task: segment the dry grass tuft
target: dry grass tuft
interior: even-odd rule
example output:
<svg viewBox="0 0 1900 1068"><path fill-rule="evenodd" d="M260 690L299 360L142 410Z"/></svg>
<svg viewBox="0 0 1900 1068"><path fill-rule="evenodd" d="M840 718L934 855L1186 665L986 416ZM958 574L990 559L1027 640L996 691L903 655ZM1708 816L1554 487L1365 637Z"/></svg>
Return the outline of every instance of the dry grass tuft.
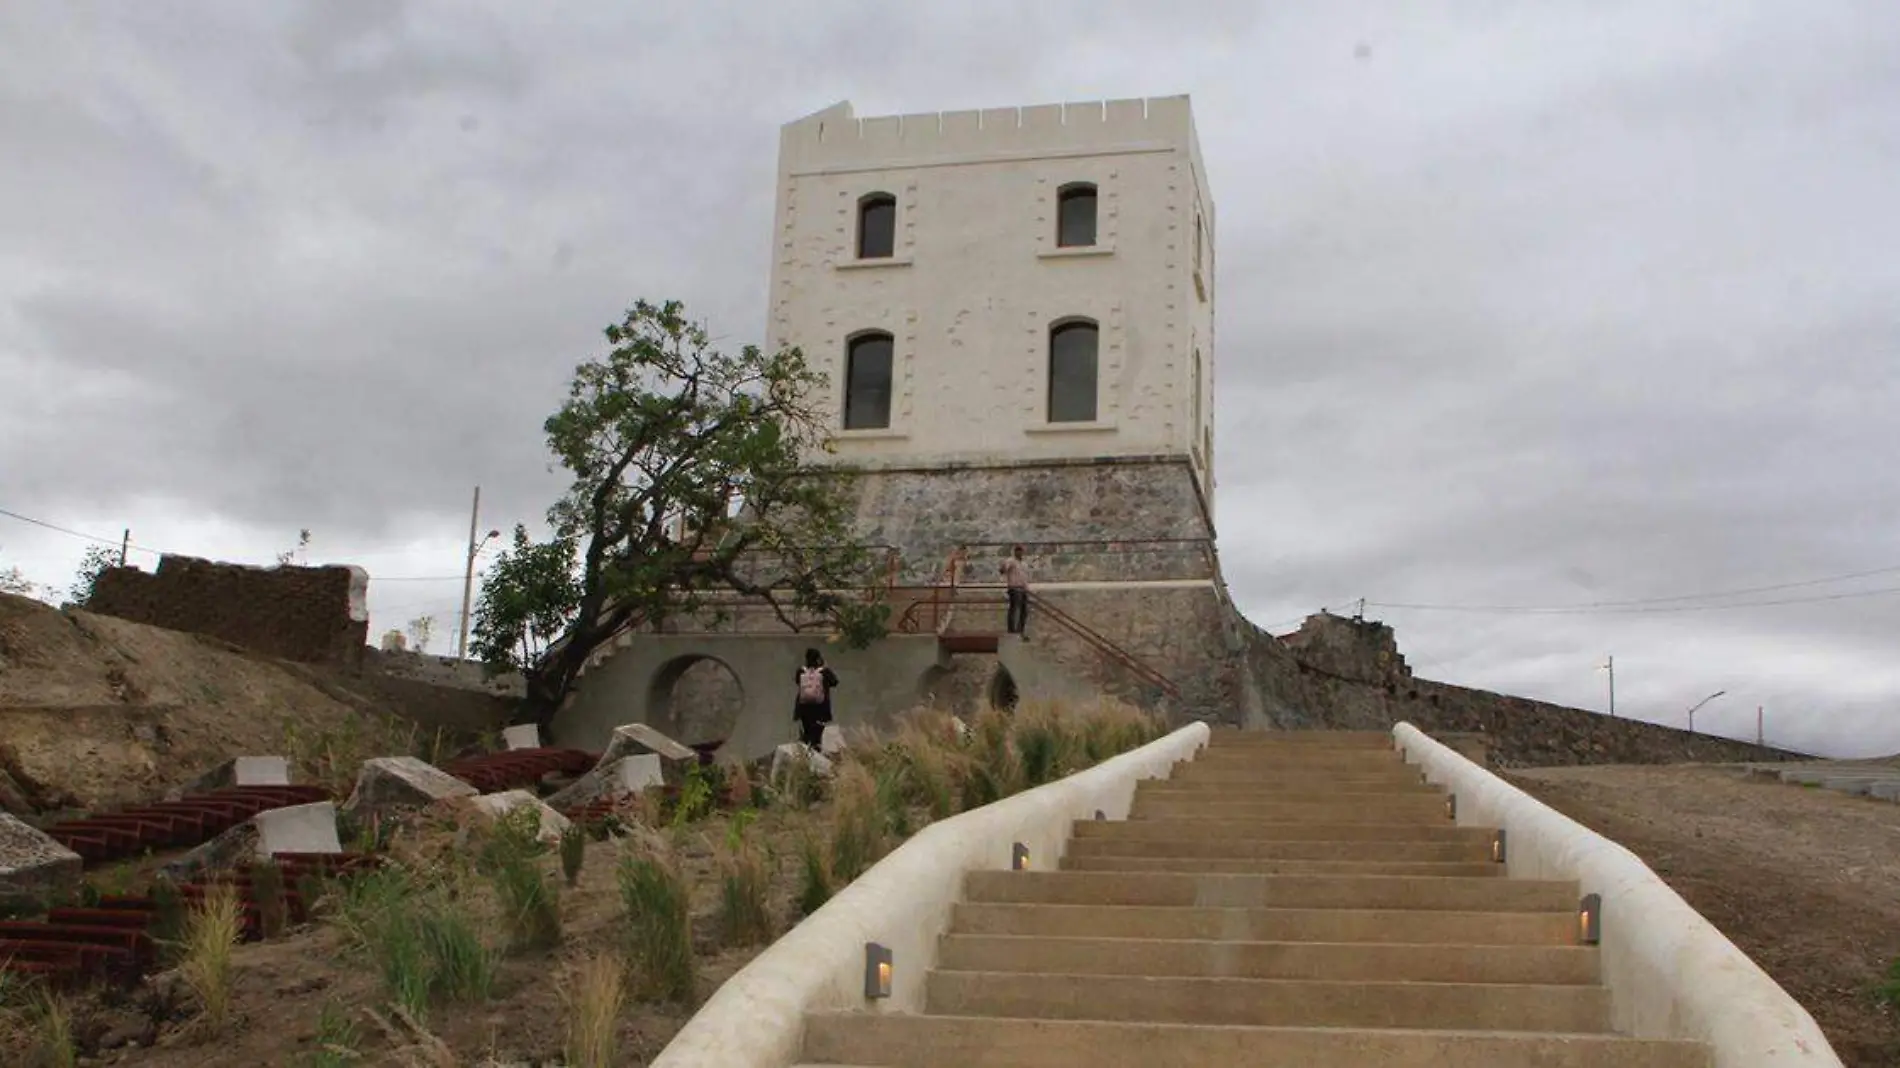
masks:
<svg viewBox="0 0 1900 1068"><path fill-rule="evenodd" d="M568 1064L574 1068L610 1068L617 1063L615 1057L620 1012L625 996L625 963L614 956L603 954L588 957L573 971L563 992L568 1017L565 1056Z"/></svg>
<svg viewBox="0 0 1900 1068"><path fill-rule="evenodd" d="M227 884L214 884L188 915L179 969L181 977L201 1005L203 1025L214 1035L222 1032L228 1024L234 974L233 955L242 933L243 913L235 888Z"/></svg>

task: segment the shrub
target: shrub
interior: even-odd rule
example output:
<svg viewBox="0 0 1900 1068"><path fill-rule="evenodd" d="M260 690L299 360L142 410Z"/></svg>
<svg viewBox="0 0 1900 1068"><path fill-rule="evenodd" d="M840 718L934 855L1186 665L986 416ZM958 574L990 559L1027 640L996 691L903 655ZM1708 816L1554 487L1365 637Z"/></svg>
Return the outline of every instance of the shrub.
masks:
<svg viewBox="0 0 1900 1068"><path fill-rule="evenodd" d="M719 924L722 941L729 946L748 946L771 941L772 927L769 905L770 887L770 869L763 854L745 833L746 818L743 813L735 816L717 860L721 881Z"/></svg>
<svg viewBox="0 0 1900 1068"><path fill-rule="evenodd" d="M1887 968L1884 981L1875 987L1876 996L1893 1008L1900 1009L1900 958L1895 958Z"/></svg>
<svg viewBox="0 0 1900 1068"><path fill-rule="evenodd" d="M434 997L466 1001L486 1000L492 986L495 962L463 897L404 868L390 864L344 881L334 897L336 922L350 947L371 961L390 1000L420 1020Z"/></svg>
<svg viewBox="0 0 1900 1068"><path fill-rule="evenodd" d="M686 879L668 852L656 844L647 844L623 855L616 874L626 914L629 964L646 995L667 1000L690 1001L694 993L695 968L690 911L690 891Z"/></svg>
<svg viewBox="0 0 1900 1068"><path fill-rule="evenodd" d="M568 1013L565 1059L574 1068L611 1068L616 1063L615 1050L620 1011L624 995L624 963L605 954L590 956L575 971L565 992Z"/></svg>
<svg viewBox="0 0 1900 1068"><path fill-rule="evenodd" d="M274 861L263 860L251 864L252 898L258 909L260 933L265 940L280 938L289 925L289 911L282 870Z"/></svg>
<svg viewBox="0 0 1900 1068"><path fill-rule="evenodd" d="M326 1001L319 1015L316 1037L316 1049L308 1059L309 1068L347 1068L360 1063L359 1033L342 1003L333 998Z"/></svg>
<svg viewBox="0 0 1900 1068"><path fill-rule="evenodd" d="M38 1065L48 1068L75 1068L78 1062L78 1053L73 1031L72 1013L65 999L50 988L42 988L33 1006L32 1013L35 1052Z"/></svg>
<svg viewBox="0 0 1900 1068"><path fill-rule="evenodd" d="M800 916L808 916L816 912L829 900L833 893L833 880L830 864L819 838L808 829L800 838L801 874L801 886L798 901Z"/></svg>
<svg viewBox="0 0 1900 1068"><path fill-rule="evenodd" d="M715 768L697 764L688 769L681 786L678 802L672 820L673 826L679 827L712 814L717 803L719 774Z"/></svg>
<svg viewBox="0 0 1900 1068"><path fill-rule="evenodd" d="M207 891L202 901L189 913L179 971L183 980L199 1001L206 1026L214 1033L221 1032L228 1021L233 979L232 955L242 933L242 908L234 888L227 884L213 884Z"/></svg>
<svg viewBox="0 0 1900 1068"><path fill-rule="evenodd" d="M175 963L184 944L187 910L183 898L176 883L168 876L161 874L155 878L149 894L154 910L154 921L149 933L158 950L161 961L167 964Z"/></svg>
<svg viewBox="0 0 1900 1068"><path fill-rule="evenodd" d="M884 809L880 806L878 786L871 774L862 764L854 760L847 760L837 769L834 779L834 804L829 814L831 826L831 873L840 882L849 882L871 866L880 855L886 832Z"/></svg>
<svg viewBox="0 0 1900 1068"><path fill-rule="evenodd" d="M584 863L587 838L587 830L578 823L572 823L563 830L560 841L560 853L564 877L568 888L576 887Z"/></svg>
<svg viewBox="0 0 1900 1068"><path fill-rule="evenodd" d="M540 812L537 806L523 805L499 815L488 835L481 854L481 866L494 888L515 950L548 949L560 944L562 930L557 888L545 876L540 861L547 848L539 839Z"/></svg>

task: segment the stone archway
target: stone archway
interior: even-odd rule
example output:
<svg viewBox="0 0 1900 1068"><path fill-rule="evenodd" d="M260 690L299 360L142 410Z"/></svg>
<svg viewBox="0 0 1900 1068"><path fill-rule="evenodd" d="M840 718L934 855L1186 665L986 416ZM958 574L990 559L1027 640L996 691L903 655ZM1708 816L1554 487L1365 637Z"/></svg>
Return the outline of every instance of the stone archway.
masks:
<svg viewBox="0 0 1900 1068"><path fill-rule="evenodd" d="M987 695L988 702L991 707L1004 710L1014 710L1019 700L1018 687L1012 675L1004 665L998 662L990 679Z"/></svg>
<svg viewBox="0 0 1900 1068"><path fill-rule="evenodd" d="M746 693L734 668L716 656L691 654L672 659L658 667L648 691L648 724L688 746L732 738L745 706Z"/></svg>
<svg viewBox="0 0 1900 1068"><path fill-rule="evenodd" d="M940 709L965 718L975 714L987 701L994 663L977 657L960 656L952 658L948 665L933 666L923 673L917 684L917 699L920 704Z"/></svg>

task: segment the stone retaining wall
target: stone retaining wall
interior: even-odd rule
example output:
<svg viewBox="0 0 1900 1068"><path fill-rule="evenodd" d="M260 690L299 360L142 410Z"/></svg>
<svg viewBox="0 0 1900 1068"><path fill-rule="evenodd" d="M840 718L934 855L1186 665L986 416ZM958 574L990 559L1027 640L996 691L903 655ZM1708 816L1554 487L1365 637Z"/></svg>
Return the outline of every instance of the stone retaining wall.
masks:
<svg viewBox="0 0 1900 1068"><path fill-rule="evenodd" d="M261 568L178 556L162 556L154 574L133 567L111 568L102 573L84 607L88 611L169 629L207 635L250 650L295 661L360 666L367 640L366 573L350 566Z"/></svg>

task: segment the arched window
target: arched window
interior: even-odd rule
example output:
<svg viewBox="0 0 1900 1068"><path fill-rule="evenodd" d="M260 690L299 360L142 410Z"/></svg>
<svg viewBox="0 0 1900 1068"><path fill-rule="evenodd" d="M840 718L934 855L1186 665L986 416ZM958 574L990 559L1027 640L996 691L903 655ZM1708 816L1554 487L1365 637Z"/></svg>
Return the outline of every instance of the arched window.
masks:
<svg viewBox="0 0 1900 1068"><path fill-rule="evenodd" d="M890 258L894 251L896 198L888 193L871 193L860 199L858 210L858 258Z"/></svg>
<svg viewBox="0 0 1900 1068"><path fill-rule="evenodd" d="M890 424L893 360L893 341L890 333L866 332L855 336L848 342L844 428L850 430L887 428Z"/></svg>
<svg viewBox="0 0 1900 1068"><path fill-rule="evenodd" d="M1058 323L1051 328L1049 346L1049 387L1048 422L1092 422L1097 418L1098 326L1090 320L1070 320Z"/></svg>
<svg viewBox="0 0 1900 1068"><path fill-rule="evenodd" d="M1078 182L1063 186L1058 192L1058 222L1057 245L1061 247L1079 247L1094 246L1097 242L1097 191L1094 184Z"/></svg>

